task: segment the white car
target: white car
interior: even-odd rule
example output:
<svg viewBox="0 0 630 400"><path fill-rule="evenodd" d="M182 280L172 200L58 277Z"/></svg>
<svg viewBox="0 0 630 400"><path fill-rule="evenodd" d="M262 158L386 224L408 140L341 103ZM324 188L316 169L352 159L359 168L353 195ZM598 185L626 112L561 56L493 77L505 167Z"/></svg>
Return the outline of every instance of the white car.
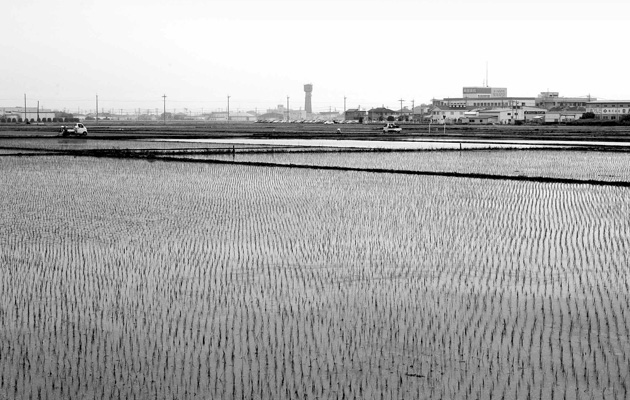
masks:
<svg viewBox="0 0 630 400"><path fill-rule="evenodd" d="M383 132L386 133L398 133L402 132L402 128L399 126L393 123L389 123L384 127L383 128Z"/></svg>

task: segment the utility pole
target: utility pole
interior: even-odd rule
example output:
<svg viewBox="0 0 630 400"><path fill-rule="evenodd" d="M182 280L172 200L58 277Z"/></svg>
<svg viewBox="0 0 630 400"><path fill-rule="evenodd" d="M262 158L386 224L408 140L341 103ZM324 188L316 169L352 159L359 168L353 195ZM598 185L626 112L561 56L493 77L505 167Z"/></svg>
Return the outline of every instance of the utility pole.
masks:
<svg viewBox="0 0 630 400"><path fill-rule="evenodd" d="M290 104L289 102L290 98L291 97L287 96L287 123L290 119Z"/></svg>
<svg viewBox="0 0 630 400"><path fill-rule="evenodd" d="M230 99L231 95L228 95L227 98L227 122L229 125L230 117Z"/></svg>
<svg viewBox="0 0 630 400"><path fill-rule="evenodd" d="M166 125L166 110L165 101L167 96L165 94L161 97L163 97L163 115L164 125Z"/></svg>
<svg viewBox="0 0 630 400"><path fill-rule="evenodd" d="M96 119L95 123L98 124L98 94L96 94Z"/></svg>
<svg viewBox="0 0 630 400"><path fill-rule="evenodd" d="M27 115L26 106L27 102L26 98L26 94L24 94L24 122L26 123L28 122Z"/></svg>
<svg viewBox="0 0 630 400"><path fill-rule="evenodd" d="M415 122L414 114L415 116L415 99L412 99L412 107L411 111L412 115L412 118Z"/></svg>
<svg viewBox="0 0 630 400"><path fill-rule="evenodd" d="M403 101L404 101L403 99L399 99L400 103L400 118L402 121L403 111Z"/></svg>
<svg viewBox="0 0 630 400"><path fill-rule="evenodd" d="M39 111L39 100L37 103L37 122L40 122Z"/></svg>
<svg viewBox="0 0 630 400"><path fill-rule="evenodd" d="M346 101L347 97L345 95L344 98L344 121L346 117Z"/></svg>

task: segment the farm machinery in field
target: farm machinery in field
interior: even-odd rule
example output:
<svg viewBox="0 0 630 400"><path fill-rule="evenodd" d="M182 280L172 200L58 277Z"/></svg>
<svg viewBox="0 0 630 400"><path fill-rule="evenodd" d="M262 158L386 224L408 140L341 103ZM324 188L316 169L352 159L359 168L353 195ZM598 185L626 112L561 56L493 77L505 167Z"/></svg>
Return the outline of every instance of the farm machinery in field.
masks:
<svg viewBox="0 0 630 400"><path fill-rule="evenodd" d="M87 136L88 131L86 127L81 123L78 123L73 126L66 126L64 125L60 127L59 135L66 137L69 136Z"/></svg>

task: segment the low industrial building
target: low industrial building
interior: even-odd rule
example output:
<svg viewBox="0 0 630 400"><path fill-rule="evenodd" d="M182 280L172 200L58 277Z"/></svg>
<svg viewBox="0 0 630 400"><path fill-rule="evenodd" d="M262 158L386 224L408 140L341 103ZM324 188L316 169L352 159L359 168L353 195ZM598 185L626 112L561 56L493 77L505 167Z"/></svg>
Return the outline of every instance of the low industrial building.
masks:
<svg viewBox="0 0 630 400"><path fill-rule="evenodd" d="M522 111L509 108L495 108L491 109L484 109L473 112L467 112L465 117L462 119L462 123L483 124L483 123L506 124L513 124L517 120L522 120L523 118Z"/></svg>
<svg viewBox="0 0 630 400"><path fill-rule="evenodd" d="M586 104L586 112L592 112L595 116L595 118L605 120L618 120L624 116L630 114L630 100L602 100L598 101L592 101Z"/></svg>
<svg viewBox="0 0 630 400"><path fill-rule="evenodd" d="M523 122L540 122L544 121L547 110L534 107L507 107L503 108L498 108L476 109L465 112L461 120L461 123L468 124L514 124L518 121Z"/></svg>
<svg viewBox="0 0 630 400"><path fill-rule="evenodd" d="M474 108L470 107L452 107L446 106L440 105L442 106L435 106L430 109L430 121L432 122L459 123L463 122L463 118L465 118L467 112L471 111Z"/></svg>
<svg viewBox="0 0 630 400"><path fill-rule="evenodd" d="M284 119L285 117L284 115L276 112L270 112L259 115L257 118L258 121L280 121Z"/></svg>
<svg viewBox="0 0 630 400"><path fill-rule="evenodd" d="M528 108L523 110L524 123L525 122L544 122L546 113L547 113L547 110L542 108Z"/></svg>
<svg viewBox="0 0 630 400"><path fill-rule="evenodd" d="M498 122L498 116L496 115L479 115L477 116L473 116L465 117L462 122L468 124L482 125L493 124L497 124Z"/></svg>
<svg viewBox="0 0 630 400"><path fill-rule="evenodd" d="M462 92L462 97L458 98L454 98L434 99L432 102L433 106L464 108L472 107L477 108L498 108L521 107L532 107L536 106L536 98L532 97L507 97L507 88L496 88L484 86L482 87L463 87Z"/></svg>
<svg viewBox="0 0 630 400"><path fill-rule="evenodd" d="M499 88L484 86L481 87L476 86L472 87L463 87L462 92L464 98L476 99L483 98L498 98L507 97L507 88Z"/></svg>
<svg viewBox="0 0 630 400"><path fill-rule="evenodd" d="M559 92L541 92L536 99L536 107L543 108L549 110L557 108L570 108L581 107L585 108L588 103L597 100L597 98L593 98L589 96L583 97L563 97L559 96Z"/></svg>
<svg viewBox="0 0 630 400"><path fill-rule="evenodd" d="M532 97L491 97L487 98L455 98L433 99L433 106L460 107L494 108L495 107L505 108L510 107L536 107L536 98Z"/></svg>
<svg viewBox="0 0 630 400"><path fill-rule="evenodd" d="M270 120L293 121L299 121L307 119L309 114L304 110L294 110L288 109L284 105L280 104L274 109L267 109L266 113L259 116L258 119L265 120ZM281 115L281 118L266 118L266 116L271 114Z"/></svg>
<svg viewBox="0 0 630 400"><path fill-rule="evenodd" d="M55 111L44 109L40 109L36 107L0 107L0 119L9 122L22 122L26 119L30 122L52 122L57 116Z"/></svg>
<svg viewBox="0 0 630 400"><path fill-rule="evenodd" d="M253 115L248 113L238 112L233 112L235 113L229 112L229 121L238 122L255 122L257 118ZM215 122L228 122L228 112L213 112L208 115L207 120Z"/></svg>

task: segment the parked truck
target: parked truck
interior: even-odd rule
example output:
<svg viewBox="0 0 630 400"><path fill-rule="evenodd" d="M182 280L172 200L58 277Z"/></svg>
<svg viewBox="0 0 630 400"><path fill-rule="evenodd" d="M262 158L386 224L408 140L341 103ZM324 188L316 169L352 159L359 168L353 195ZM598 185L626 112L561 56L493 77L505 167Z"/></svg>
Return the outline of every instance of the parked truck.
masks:
<svg viewBox="0 0 630 400"><path fill-rule="evenodd" d="M61 126L60 131L60 135L63 136L87 136L88 131L86 127L81 123L77 123L73 126L64 126L66 125Z"/></svg>

